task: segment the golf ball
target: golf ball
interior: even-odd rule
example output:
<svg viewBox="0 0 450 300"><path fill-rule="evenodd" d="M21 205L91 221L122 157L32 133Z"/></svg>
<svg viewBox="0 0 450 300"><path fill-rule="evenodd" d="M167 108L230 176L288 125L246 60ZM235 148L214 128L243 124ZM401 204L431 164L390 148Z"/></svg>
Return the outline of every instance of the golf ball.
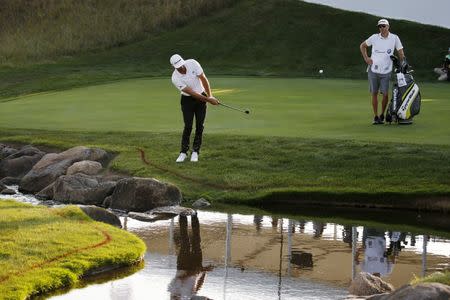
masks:
<svg viewBox="0 0 450 300"><path fill-rule="evenodd" d="M322 68L321 70L320 68L319 73L322 74L323 72Z"/></svg>

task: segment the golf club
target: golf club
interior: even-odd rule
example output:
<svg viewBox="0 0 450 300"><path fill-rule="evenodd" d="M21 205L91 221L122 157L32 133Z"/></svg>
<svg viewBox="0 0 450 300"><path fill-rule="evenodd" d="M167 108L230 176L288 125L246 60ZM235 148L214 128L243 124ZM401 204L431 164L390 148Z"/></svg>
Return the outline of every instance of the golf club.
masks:
<svg viewBox="0 0 450 300"><path fill-rule="evenodd" d="M228 108L239 111L244 113L248 114L251 112L248 110L246 110L238 108L231 106L228 105L221 102L219 102L219 105L221 105Z"/></svg>

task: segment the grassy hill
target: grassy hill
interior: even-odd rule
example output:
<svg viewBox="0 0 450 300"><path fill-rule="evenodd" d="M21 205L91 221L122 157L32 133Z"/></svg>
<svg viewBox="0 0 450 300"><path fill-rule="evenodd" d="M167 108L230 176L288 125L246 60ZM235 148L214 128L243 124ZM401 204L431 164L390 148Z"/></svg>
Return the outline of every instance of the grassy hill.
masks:
<svg viewBox="0 0 450 300"><path fill-rule="evenodd" d="M295 0L269 0L265 1L241 0L234 5L207 16L191 18L187 25L170 31L161 32L141 41L105 50L98 50L70 57L65 57L53 63L8 67L0 67L0 96L5 97L33 92L66 88L125 78L153 76L169 76L171 70L167 60L171 54L177 52L186 57L197 58L204 66L207 74L227 75L300 76L314 77L319 75L317 70L324 69L326 77L349 78L365 78L365 66L359 51L359 44L371 34L377 32L376 23L379 17L358 13L345 11ZM440 64L450 42L450 30L406 21L391 20L391 31L399 35L405 48L405 52L416 73L417 80L435 80L431 69Z"/></svg>

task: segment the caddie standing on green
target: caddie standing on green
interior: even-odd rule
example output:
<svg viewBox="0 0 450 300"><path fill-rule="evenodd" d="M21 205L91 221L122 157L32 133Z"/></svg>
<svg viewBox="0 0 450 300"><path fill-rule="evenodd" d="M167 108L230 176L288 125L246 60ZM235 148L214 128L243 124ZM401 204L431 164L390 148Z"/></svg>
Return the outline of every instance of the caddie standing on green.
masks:
<svg viewBox="0 0 450 300"><path fill-rule="evenodd" d="M372 106L374 114L373 124L375 125L384 123L384 114L388 101L388 95L389 85L393 64L389 56L394 55L394 51L396 49L401 62L404 58L403 46L398 36L389 32L389 22L385 19L380 19L377 24L379 30L379 34L374 34L360 44L360 50L363 57L368 66L367 70L370 89L370 92L372 96ZM378 115L378 95L379 91L383 95L382 106L382 110L380 115ZM372 47L370 57L367 55L367 47Z"/></svg>

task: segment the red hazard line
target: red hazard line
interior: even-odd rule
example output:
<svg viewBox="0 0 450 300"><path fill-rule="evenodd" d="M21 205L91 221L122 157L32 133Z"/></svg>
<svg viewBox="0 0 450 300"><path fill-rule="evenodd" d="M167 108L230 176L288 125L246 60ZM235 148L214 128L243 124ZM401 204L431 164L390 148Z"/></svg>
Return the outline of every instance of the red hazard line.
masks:
<svg viewBox="0 0 450 300"><path fill-rule="evenodd" d="M155 168L160 170L171 174L183 179L202 185L212 187L217 189L228 190L232 189L233 190L243 189L246 187L231 187L227 185L217 184L218 183L207 182L204 180L197 178L190 177L178 172L157 165L147 160L145 154L144 150L137 148L137 149L140 153L141 160L147 165L149 165Z"/></svg>
<svg viewBox="0 0 450 300"><path fill-rule="evenodd" d="M98 248L111 242L112 238L109 233L94 226L98 230L102 233L105 238L103 241L94 245L87 246L74 249L63 254L37 264L35 264L24 270L11 273L4 276L0 277L0 283L7 281L10 277L19 275L23 275L25 273L35 269L41 268L46 265L48 265L54 262L78 253L82 252L86 250Z"/></svg>

